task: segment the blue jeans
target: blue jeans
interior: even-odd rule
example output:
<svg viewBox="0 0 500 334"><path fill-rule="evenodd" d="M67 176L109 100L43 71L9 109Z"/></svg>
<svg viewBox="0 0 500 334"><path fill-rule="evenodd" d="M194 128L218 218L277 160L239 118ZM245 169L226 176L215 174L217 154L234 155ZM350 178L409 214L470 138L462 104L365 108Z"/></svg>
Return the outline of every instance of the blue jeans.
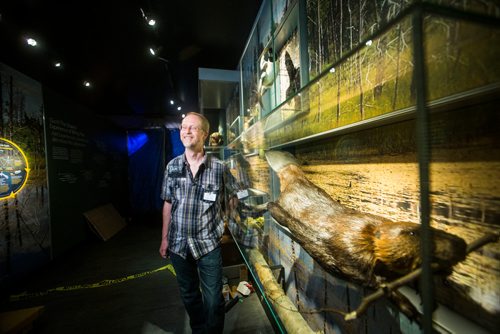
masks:
<svg viewBox="0 0 500 334"><path fill-rule="evenodd" d="M222 265L221 248L220 246L197 260L195 260L190 253L185 260L177 254L171 253L170 258L175 270L182 300L189 316L192 333L223 333L225 311L224 308L224 301L222 293Z"/></svg>

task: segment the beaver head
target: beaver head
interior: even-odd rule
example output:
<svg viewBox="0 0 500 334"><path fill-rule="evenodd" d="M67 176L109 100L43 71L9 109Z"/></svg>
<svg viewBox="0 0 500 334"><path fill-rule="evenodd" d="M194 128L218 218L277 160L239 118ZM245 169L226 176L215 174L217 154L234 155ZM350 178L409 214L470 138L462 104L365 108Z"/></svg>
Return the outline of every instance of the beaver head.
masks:
<svg viewBox="0 0 500 334"><path fill-rule="evenodd" d="M211 134L209 138L209 145L212 146L221 146L223 143L223 139L222 134L218 132L215 132Z"/></svg>
<svg viewBox="0 0 500 334"><path fill-rule="evenodd" d="M421 250L420 246L421 236L421 229L419 224L404 222L390 222L386 221L377 226L374 235L374 269L375 274L387 277L394 277L406 274L417 268L421 265ZM437 229L431 228L433 244L432 262L438 263L441 268L449 268L466 257L466 244L464 240L456 236Z"/></svg>

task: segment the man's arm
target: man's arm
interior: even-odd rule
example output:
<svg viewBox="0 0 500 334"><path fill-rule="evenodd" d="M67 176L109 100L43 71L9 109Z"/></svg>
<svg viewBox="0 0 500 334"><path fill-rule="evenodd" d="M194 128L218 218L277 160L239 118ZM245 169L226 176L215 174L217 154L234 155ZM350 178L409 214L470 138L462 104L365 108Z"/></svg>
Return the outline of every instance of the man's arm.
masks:
<svg viewBox="0 0 500 334"><path fill-rule="evenodd" d="M225 212L225 217L231 217L235 218L233 214L237 214L236 210L239 202L236 193L240 188L238 183L234 176L230 173L229 168L225 165L224 172L224 182L225 186L224 188L227 193Z"/></svg>
<svg viewBox="0 0 500 334"><path fill-rule="evenodd" d="M161 256L165 259L168 255L168 236L171 219L171 212L172 204L166 201L164 201L164 203L162 213L162 219L163 223L162 230L162 236L161 243L159 251Z"/></svg>

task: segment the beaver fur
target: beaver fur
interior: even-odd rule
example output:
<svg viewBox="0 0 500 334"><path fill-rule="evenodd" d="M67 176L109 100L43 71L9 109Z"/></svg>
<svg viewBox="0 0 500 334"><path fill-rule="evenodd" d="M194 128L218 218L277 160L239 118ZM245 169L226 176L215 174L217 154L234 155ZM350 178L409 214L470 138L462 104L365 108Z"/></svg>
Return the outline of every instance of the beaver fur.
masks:
<svg viewBox="0 0 500 334"><path fill-rule="evenodd" d="M302 247L328 272L339 274L368 287L378 287L382 281L399 277L412 271L421 265L420 248L420 224L408 222L395 222L380 216L361 212L348 208L335 201L323 190L309 181L290 153L278 151L270 151L265 154L268 162L279 176L281 192L277 201L268 203L268 209L275 220L289 229ZM432 228L433 242L433 261L438 263L443 267L450 267L466 257L466 242L459 237L437 229Z"/></svg>

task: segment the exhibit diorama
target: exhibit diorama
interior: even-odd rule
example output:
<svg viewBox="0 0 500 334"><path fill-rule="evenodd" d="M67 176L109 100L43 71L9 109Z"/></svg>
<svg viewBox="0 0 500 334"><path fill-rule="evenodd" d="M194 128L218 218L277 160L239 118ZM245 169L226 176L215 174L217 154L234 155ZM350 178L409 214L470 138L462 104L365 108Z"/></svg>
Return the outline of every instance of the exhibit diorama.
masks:
<svg viewBox="0 0 500 334"><path fill-rule="evenodd" d="M497 1L413 0L264 0L235 71L239 74L218 129L213 130L206 150L224 160L240 185L238 210L227 214L226 224L254 280L261 303L277 333L419 333L431 330L442 333L494 333L500 326L500 112L500 5ZM82 239L83 232L63 239L69 227L64 224L117 192L125 192L127 149L125 143L113 145L121 134L110 130L105 121L92 122L82 113L66 114L68 103L51 90L42 92L39 83L0 63L0 191L2 210L0 254L0 276L23 274L46 263ZM78 187L90 201L77 204L58 194L71 192Z"/></svg>
<svg viewBox="0 0 500 334"><path fill-rule="evenodd" d="M318 1L269 1L263 4L239 64L241 80L226 111L228 145L223 154L248 196L240 200L239 213L229 219L229 225L250 267L258 279L271 313L282 330L287 332L420 333L428 311L435 331L442 332L493 331L499 326L500 286L498 229L500 164L498 100L500 69L497 65L500 52L499 6L491 2L419 1ZM419 273L426 261L431 273L426 284ZM432 290L432 306L425 310L425 290ZM426 246L430 251L427 260L421 258Z"/></svg>

